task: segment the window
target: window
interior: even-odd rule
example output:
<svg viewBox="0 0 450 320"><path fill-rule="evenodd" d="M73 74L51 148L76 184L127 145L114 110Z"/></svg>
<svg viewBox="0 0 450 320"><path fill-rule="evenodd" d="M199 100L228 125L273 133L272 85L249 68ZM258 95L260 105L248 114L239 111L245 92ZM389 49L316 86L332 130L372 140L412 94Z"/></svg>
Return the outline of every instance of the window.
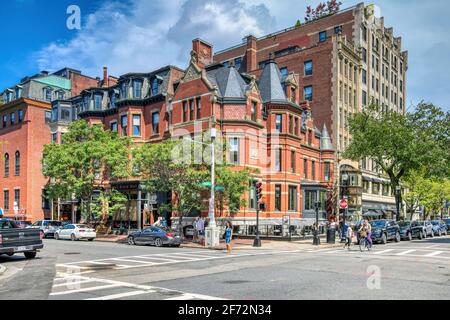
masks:
<svg viewBox="0 0 450 320"><path fill-rule="evenodd" d="M308 101L312 101L313 99L313 87L311 86L308 86L304 87L304 100Z"/></svg>
<svg viewBox="0 0 450 320"><path fill-rule="evenodd" d="M308 145L311 146L312 144L312 130L308 130Z"/></svg>
<svg viewBox="0 0 450 320"><path fill-rule="evenodd" d="M159 134L159 132L160 116L159 112L156 112L152 113L152 133L155 134Z"/></svg>
<svg viewBox="0 0 450 320"><path fill-rule="evenodd" d="M280 114L276 114L275 117L276 117L275 122L275 128L277 132L281 133L282 131L282 115Z"/></svg>
<svg viewBox="0 0 450 320"><path fill-rule="evenodd" d="M305 76L309 76L313 74L313 62L311 60L304 62L304 74Z"/></svg>
<svg viewBox="0 0 450 320"><path fill-rule="evenodd" d="M334 33L337 34L342 33L342 26L336 26L334 29Z"/></svg>
<svg viewBox="0 0 450 320"><path fill-rule="evenodd" d="M183 106L182 104L183 111L182 109L183 115L183 122L186 122L187 120L187 102L185 101L183 101Z"/></svg>
<svg viewBox="0 0 450 320"><path fill-rule="evenodd" d="M315 161L311 161L311 179L314 180L315 180L316 176L315 175L316 168L315 167Z"/></svg>
<svg viewBox="0 0 450 320"><path fill-rule="evenodd" d="M193 121L194 119L194 114L195 116L194 109L194 100L189 100L189 117L190 121Z"/></svg>
<svg viewBox="0 0 450 320"><path fill-rule="evenodd" d="M15 98L18 99L21 97L22 93L22 89L18 87L15 89Z"/></svg>
<svg viewBox="0 0 450 320"><path fill-rule="evenodd" d="M66 121L70 121L71 119L71 109L67 108L61 108L61 120Z"/></svg>
<svg viewBox="0 0 450 320"><path fill-rule="evenodd" d="M13 125L14 125L15 121L15 113L11 113L10 116L10 124Z"/></svg>
<svg viewBox="0 0 450 320"><path fill-rule="evenodd" d="M282 67L284 68L280 68L280 71L282 78L283 81L288 75L288 68L286 67Z"/></svg>
<svg viewBox="0 0 450 320"><path fill-rule="evenodd" d="M133 132L133 136L140 136L141 134L141 116L139 115L133 115L133 128L132 126Z"/></svg>
<svg viewBox="0 0 450 320"><path fill-rule="evenodd" d="M17 208L20 208L20 191L19 189L15 189L14 192L14 203L16 207L17 205Z"/></svg>
<svg viewBox="0 0 450 320"><path fill-rule="evenodd" d="M56 145L57 141L57 133L52 133L52 143L55 143Z"/></svg>
<svg viewBox="0 0 450 320"><path fill-rule="evenodd" d="M94 97L94 106L95 110L101 110L102 104L102 95L98 94L97 93Z"/></svg>
<svg viewBox="0 0 450 320"><path fill-rule="evenodd" d="M89 97L90 96L86 95L84 97L83 107L84 105L84 110L87 111L89 110Z"/></svg>
<svg viewBox="0 0 450 320"><path fill-rule="evenodd" d="M296 152L293 150L291 150L291 173L295 173L296 171Z"/></svg>
<svg viewBox="0 0 450 320"><path fill-rule="evenodd" d="M243 58L239 57L234 60L235 64L235 67L238 71L241 67L242 61L242 59Z"/></svg>
<svg viewBox="0 0 450 320"><path fill-rule="evenodd" d="M276 149L275 152L275 168L276 172L281 172L282 170L282 153L281 149Z"/></svg>
<svg viewBox="0 0 450 320"><path fill-rule="evenodd" d="M18 151L16 151L15 156L15 175L18 176L20 175L20 152Z"/></svg>
<svg viewBox="0 0 450 320"><path fill-rule="evenodd" d="M380 184L378 183L373 182L372 185L372 192L373 194L377 194L378 196L380 189Z"/></svg>
<svg viewBox="0 0 450 320"><path fill-rule="evenodd" d="M229 67L229 61L226 61L222 62L223 66L225 67Z"/></svg>
<svg viewBox="0 0 450 320"><path fill-rule="evenodd" d="M52 90L48 88L45 88L44 91L44 99L47 101L51 101L52 99Z"/></svg>
<svg viewBox="0 0 450 320"><path fill-rule="evenodd" d="M229 160L230 164L239 164L240 162L240 143L239 138L230 138L229 141L230 147L229 156Z"/></svg>
<svg viewBox="0 0 450 320"><path fill-rule="evenodd" d="M156 79L155 77L152 81L152 96L153 96L157 95L159 90L159 85L157 77Z"/></svg>
<svg viewBox="0 0 450 320"><path fill-rule="evenodd" d="M364 48L362 48L362 53L361 51L362 57L362 59L364 63L367 63L367 50Z"/></svg>
<svg viewBox="0 0 450 320"><path fill-rule="evenodd" d="M115 108L116 104L116 94L113 92L110 97L110 104L111 108Z"/></svg>
<svg viewBox="0 0 450 320"><path fill-rule="evenodd" d="M275 185L275 211L281 211L281 203L282 199L281 190L281 185Z"/></svg>
<svg viewBox="0 0 450 320"><path fill-rule="evenodd" d="M288 203L288 210L291 211L297 211L297 186L289 186Z"/></svg>
<svg viewBox="0 0 450 320"><path fill-rule="evenodd" d="M3 126L1 127L5 128L7 124L7 116L5 115L3 115L3 119L2 120Z"/></svg>
<svg viewBox="0 0 450 320"><path fill-rule="evenodd" d="M292 134L293 134L293 119L292 115L289 115L289 133Z"/></svg>
<svg viewBox="0 0 450 320"><path fill-rule="evenodd" d="M4 177L8 177L9 175L9 155L7 152L4 156Z"/></svg>
<svg viewBox="0 0 450 320"><path fill-rule="evenodd" d="M51 112L49 111L45 111L45 123L49 123L51 120Z"/></svg>
<svg viewBox="0 0 450 320"><path fill-rule="evenodd" d="M134 98L141 98L142 92L142 81L140 80L134 80L133 82L134 94Z"/></svg>
<svg viewBox="0 0 450 320"><path fill-rule="evenodd" d="M21 123L23 122L23 110L18 110L18 122Z"/></svg>
<svg viewBox="0 0 450 320"><path fill-rule="evenodd" d="M369 193L370 185L369 181L364 180L363 183L363 192L365 193Z"/></svg>
<svg viewBox="0 0 450 320"><path fill-rule="evenodd" d="M115 121L113 122L111 122L110 125L110 130L113 132L117 132L118 127L117 126L117 122Z"/></svg>
<svg viewBox="0 0 450 320"><path fill-rule="evenodd" d="M319 42L323 42L327 40L327 32L325 31L323 31L319 33Z"/></svg>
<svg viewBox="0 0 450 320"><path fill-rule="evenodd" d="M305 197L304 201L305 205L305 210L314 210L314 204L316 200L317 194L317 192L312 190L306 190L305 193Z"/></svg>
<svg viewBox="0 0 450 320"><path fill-rule="evenodd" d="M127 82L123 82L121 85L121 98L123 99L127 99L128 97L128 84Z"/></svg>
<svg viewBox="0 0 450 320"><path fill-rule="evenodd" d="M363 90L362 93L362 105L365 106L367 105L367 95L366 91Z"/></svg>
<svg viewBox="0 0 450 320"><path fill-rule="evenodd" d="M197 98L196 99L196 103L197 113L196 117L197 119L201 119L201 98L199 97Z"/></svg>
<svg viewBox="0 0 450 320"><path fill-rule="evenodd" d="M4 208L5 210L9 210L9 190L4 190L4 195L3 199L4 203Z"/></svg>
<svg viewBox="0 0 450 320"><path fill-rule="evenodd" d="M251 111L251 120L256 122L257 120L257 103L253 101L252 100Z"/></svg>
<svg viewBox="0 0 450 320"><path fill-rule="evenodd" d="M122 115L121 118L121 122L122 134L123 136L127 136L128 119L127 115Z"/></svg>
<svg viewBox="0 0 450 320"><path fill-rule="evenodd" d="M304 170L304 178L307 179L308 175L307 176L308 168L308 160L306 159L304 159L304 166L303 164Z"/></svg>
<svg viewBox="0 0 450 320"><path fill-rule="evenodd" d="M331 177L330 174L331 173L330 170L330 164L331 163L328 162L324 163L324 181L329 182Z"/></svg>
<svg viewBox="0 0 450 320"><path fill-rule="evenodd" d="M297 135L298 135L298 134L299 130L298 132L299 127L298 126L299 122L297 117L295 117L294 122L294 134Z"/></svg>
<svg viewBox="0 0 450 320"><path fill-rule="evenodd" d="M362 26L361 29L361 33L363 41L367 42L367 28L364 26Z"/></svg>
<svg viewBox="0 0 450 320"><path fill-rule="evenodd" d="M60 100L64 100L65 95L64 91L58 91L57 95L58 93L58 99Z"/></svg>

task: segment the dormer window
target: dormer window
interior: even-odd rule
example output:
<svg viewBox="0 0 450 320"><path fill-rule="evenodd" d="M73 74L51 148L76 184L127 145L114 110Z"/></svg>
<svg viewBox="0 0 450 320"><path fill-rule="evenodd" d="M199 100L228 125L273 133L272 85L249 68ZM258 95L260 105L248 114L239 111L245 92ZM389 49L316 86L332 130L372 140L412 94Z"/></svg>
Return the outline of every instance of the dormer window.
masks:
<svg viewBox="0 0 450 320"><path fill-rule="evenodd" d="M15 90L15 98L17 99L21 98L22 94L22 89L19 87L18 86Z"/></svg>
<svg viewBox="0 0 450 320"><path fill-rule="evenodd" d="M152 80L151 91L152 96L154 96L158 94L159 90L159 85L158 80L159 79L155 78Z"/></svg>
<svg viewBox="0 0 450 320"><path fill-rule="evenodd" d="M113 92L110 97L110 102L111 108L115 108L116 104L116 94Z"/></svg>
<svg viewBox="0 0 450 320"><path fill-rule="evenodd" d="M6 97L6 101L7 103L12 101L12 92L8 91L7 90Z"/></svg>
<svg viewBox="0 0 450 320"><path fill-rule="evenodd" d="M241 67L242 61L242 59L243 58L239 57L234 60L235 64L235 67L238 71Z"/></svg>
<svg viewBox="0 0 450 320"><path fill-rule="evenodd" d="M89 96L87 95L85 95L83 101L83 109L84 111L88 111L89 109Z"/></svg>
<svg viewBox="0 0 450 320"><path fill-rule="evenodd" d="M52 99L52 90L49 88L44 88L44 98L45 100L50 102Z"/></svg>
<svg viewBox="0 0 450 320"><path fill-rule="evenodd" d="M94 97L94 106L95 110L101 110L102 106L102 95L100 94L95 94Z"/></svg>
<svg viewBox="0 0 450 320"><path fill-rule="evenodd" d="M282 67L284 68L280 68L280 71L282 78L283 81L288 75L288 68L286 67Z"/></svg>
<svg viewBox="0 0 450 320"><path fill-rule="evenodd" d="M134 98L141 98L142 92L142 80L134 80L133 83Z"/></svg>
<svg viewBox="0 0 450 320"><path fill-rule="evenodd" d="M127 82L123 82L121 85L121 98L123 99L127 99L128 97L128 84Z"/></svg>
<svg viewBox="0 0 450 320"><path fill-rule="evenodd" d="M57 96L58 94L58 100L64 100L65 96L65 95L64 91L58 91Z"/></svg>

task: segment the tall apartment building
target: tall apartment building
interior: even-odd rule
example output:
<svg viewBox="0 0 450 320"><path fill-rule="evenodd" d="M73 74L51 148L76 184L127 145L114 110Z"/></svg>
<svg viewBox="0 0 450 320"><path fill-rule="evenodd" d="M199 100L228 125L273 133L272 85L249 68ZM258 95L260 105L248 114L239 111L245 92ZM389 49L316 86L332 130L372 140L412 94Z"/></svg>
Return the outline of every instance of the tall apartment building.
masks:
<svg viewBox="0 0 450 320"><path fill-rule="evenodd" d="M257 201L255 181L262 179L264 186L264 199L268 209L261 215L261 219L281 225L282 217L289 216L293 225L296 220L313 220L315 201L321 199L320 219L326 219L325 199L328 188L332 185L334 150L326 128L320 130L314 125L309 103L300 99L298 80L299 76L293 73L284 80L274 60L267 61L259 78L239 72L235 67L213 62L213 46L204 41L195 38L189 67L185 71L173 66L167 66L148 73L128 73L119 78L117 84L85 89L79 96L53 102L53 114L52 123L62 123L67 120L60 118L63 113L70 119L82 118L91 123L101 124L107 129L118 132L119 135L130 136L136 144L147 143L157 143L169 138L182 139L196 139L214 128L221 132L228 148L223 160L237 168L255 168L247 193L248 204L236 213L218 212L219 218L231 217L236 225L255 225ZM109 182L109 187L115 188L128 196L129 200L127 211L114 216L113 221L123 220L123 214L132 226L140 228L153 222L157 218L159 206L172 200L170 194L149 194L137 176ZM62 209L65 218L80 219L79 210L73 206ZM205 190L205 201L210 194ZM201 214L207 215L206 207Z"/></svg>
<svg viewBox="0 0 450 320"><path fill-rule="evenodd" d="M3 91L1 95L3 102L0 106L0 207L4 209L5 217L20 219L28 221L33 221L46 218L51 218L51 204L45 193L45 186L47 181L43 175L41 163L43 146L51 142L51 136L49 126L51 119L51 100L70 98L73 93L77 93L78 88L88 85L96 85L98 80L84 76L78 71L66 68L52 74L46 72L23 78L20 83Z"/></svg>
<svg viewBox="0 0 450 320"><path fill-rule="evenodd" d="M373 101L381 106L383 111L389 110L404 113L406 97L406 73L408 66L408 54L402 50L401 38L394 36L393 29L384 27L384 18L375 16L374 6L361 3L355 6L307 23L258 38L251 35L245 38L241 44L216 53L214 57L214 61L233 65L242 72L259 76L266 62L273 57L285 79L293 72L300 75L299 83L301 99L309 101L314 118L320 128L326 125L329 130L335 150L335 180L337 189L343 190L342 185L346 185L350 198L350 214L357 215L372 211L389 216L395 213L395 200L388 181L370 159L357 163L342 158L342 154L352 139L349 133L348 119L352 114L361 110Z"/></svg>

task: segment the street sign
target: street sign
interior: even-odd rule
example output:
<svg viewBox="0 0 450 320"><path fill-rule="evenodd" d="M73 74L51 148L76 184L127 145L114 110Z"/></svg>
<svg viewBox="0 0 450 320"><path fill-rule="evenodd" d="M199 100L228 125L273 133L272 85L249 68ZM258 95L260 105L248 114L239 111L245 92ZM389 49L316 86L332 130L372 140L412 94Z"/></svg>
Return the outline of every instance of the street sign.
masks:
<svg viewBox="0 0 450 320"><path fill-rule="evenodd" d="M342 200L340 200L339 204L341 209L347 209L348 207L348 201L344 199Z"/></svg>

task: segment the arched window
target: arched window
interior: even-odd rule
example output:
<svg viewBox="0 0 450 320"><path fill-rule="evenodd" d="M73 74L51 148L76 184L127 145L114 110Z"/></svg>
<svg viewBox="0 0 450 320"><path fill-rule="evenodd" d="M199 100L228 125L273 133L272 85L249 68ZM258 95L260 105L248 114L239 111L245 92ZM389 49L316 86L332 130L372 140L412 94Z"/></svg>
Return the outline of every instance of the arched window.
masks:
<svg viewBox="0 0 450 320"><path fill-rule="evenodd" d="M18 176L20 175L20 152L18 151L16 151L15 156L15 175Z"/></svg>
<svg viewBox="0 0 450 320"><path fill-rule="evenodd" d="M7 177L9 176L9 155L7 152L4 157L4 176Z"/></svg>

